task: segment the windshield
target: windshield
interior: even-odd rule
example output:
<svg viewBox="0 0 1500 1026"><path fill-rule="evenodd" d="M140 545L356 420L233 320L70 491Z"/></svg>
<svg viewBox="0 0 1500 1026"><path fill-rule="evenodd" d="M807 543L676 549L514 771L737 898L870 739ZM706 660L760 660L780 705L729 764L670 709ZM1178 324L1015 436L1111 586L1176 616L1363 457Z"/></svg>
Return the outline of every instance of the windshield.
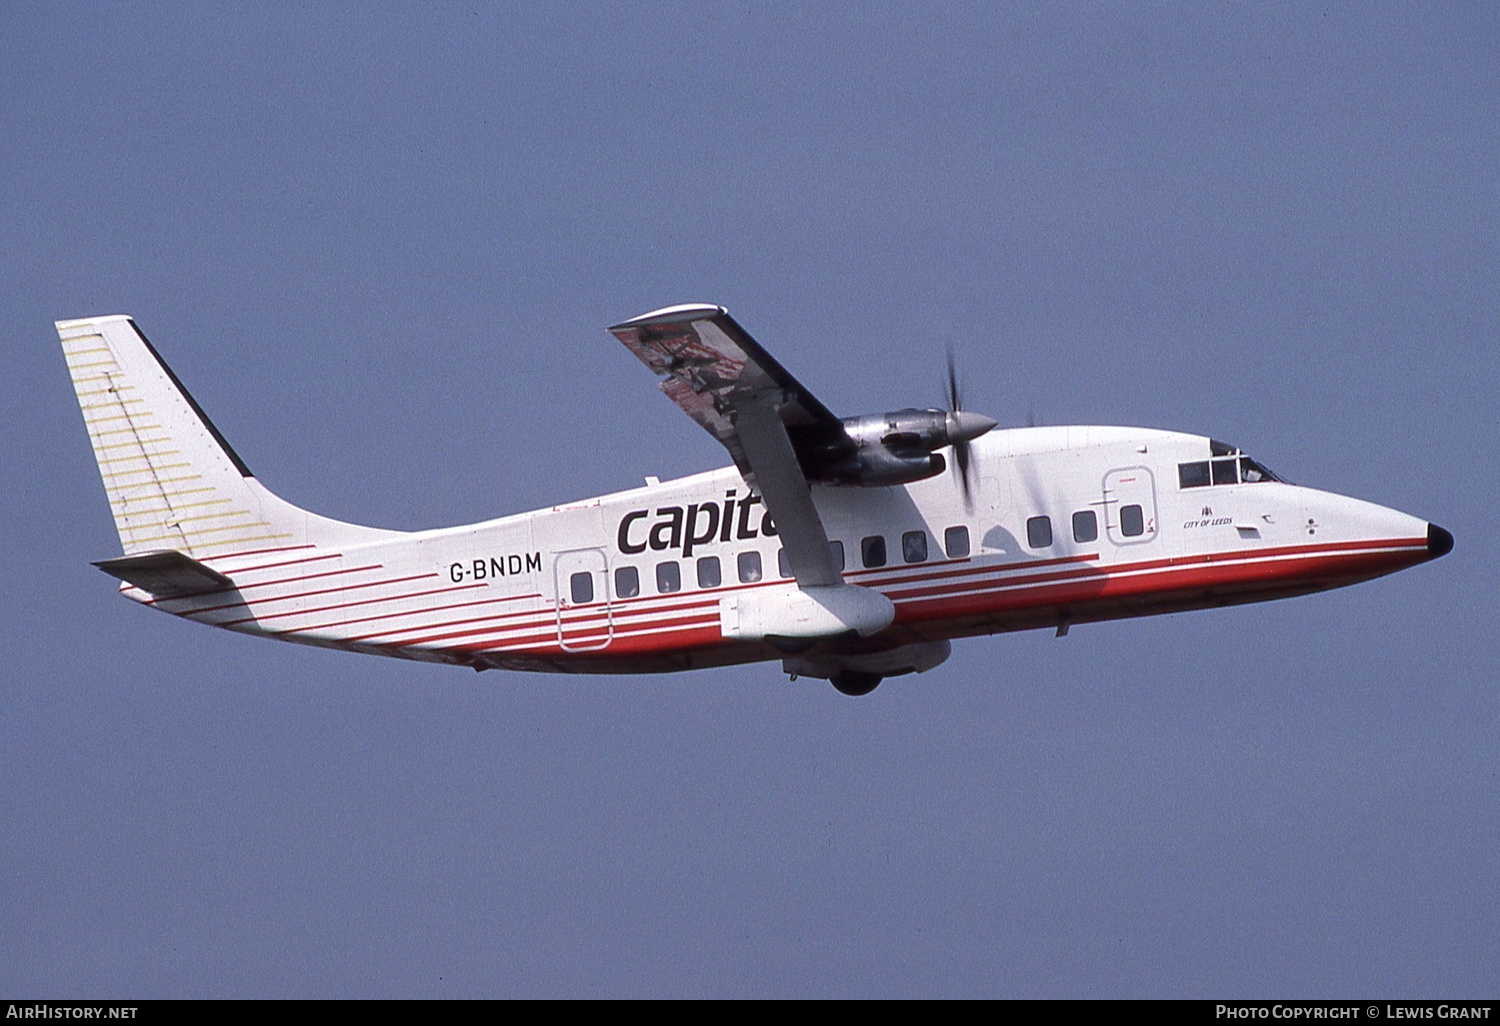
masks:
<svg viewBox="0 0 1500 1026"><path fill-rule="evenodd" d="M1210 441L1212 459L1179 464L1179 485L1183 489L1245 483L1280 482L1284 480L1260 462L1242 454L1236 447L1217 441Z"/></svg>
<svg viewBox="0 0 1500 1026"><path fill-rule="evenodd" d="M1267 481L1282 481L1282 479L1268 468L1249 457L1240 457L1240 481L1248 483Z"/></svg>

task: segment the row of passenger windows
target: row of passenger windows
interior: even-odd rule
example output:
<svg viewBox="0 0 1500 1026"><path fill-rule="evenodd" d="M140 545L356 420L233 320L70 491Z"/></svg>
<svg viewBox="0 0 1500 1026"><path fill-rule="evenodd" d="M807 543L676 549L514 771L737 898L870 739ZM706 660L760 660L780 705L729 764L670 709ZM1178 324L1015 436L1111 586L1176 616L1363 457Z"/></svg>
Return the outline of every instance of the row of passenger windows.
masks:
<svg viewBox="0 0 1500 1026"><path fill-rule="evenodd" d="M877 534L860 540L860 567L870 569L885 567L889 562L886 537ZM901 561L909 565L929 560L929 543L926 531L910 531L900 536ZM677 560L655 564L655 593L671 594L682 590L682 566ZM1083 509L1071 515L1072 536L1076 543L1091 543L1100 537L1096 511ZM1033 549L1046 549L1054 544L1053 525L1048 515L1031 516L1026 523L1028 545ZM719 556L703 556L694 562L698 589L719 588L724 580ZM1121 506L1118 511L1120 535L1138 538L1146 533L1144 510L1138 503ZM749 550L736 554L736 572L740 583L757 583L763 579L762 557L759 551ZM972 552L968 527L958 526L944 530L943 551L949 559L964 558ZM625 599L641 595L640 570L634 566L619 566L614 572L615 597ZM570 576L570 592L574 605L594 601L594 578L591 572L583 571ZM841 571L848 566L842 541L829 542L836 567ZM781 580L792 577L785 549L777 551L777 570Z"/></svg>
<svg viewBox="0 0 1500 1026"><path fill-rule="evenodd" d="M901 535L901 558L904 563L920 563L929 560L929 546L927 533L923 531L911 531ZM864 537L860 543L860 561L863 568L878 568L887 565L889 561L885 536L879 535ZM944 533L944 552L948 558L963 558L970 554L969 528L962 526L947 528ZM835 562L841 571L846 567L846 559L842 542L830 542Z"/></svg>
<svg viewBox="0 0 1500 1026"><path fill-rule="evenodd" d="M1074 542L1085 543L1096 541L1099 535L1097 515L1092 509L1072 513L1071 523ZM1137 503L1120 507L1118 511L1120 534L1126 537L1137 537L1145 534L1145 520L1143 507ZM1027 519L1027 539L1029 547L1037 549L1050 547L1053 543L1053 530L1050 517L1043 515Z"/></svg>
<svg viewBox="0 0 1500 1026"><path fill-rule="evenodd" d="M657 594L670 594L682 590L682 566L678 561L672 560L655 564L655 589ZM929 547L926 531L911 531L901 535L901 555L904 563L920 563L929 560ZM761 553L752 549L736 554L737 580L747 584L762 581L764 575ZM641 594L640 569L634 566L620 566L614 570L614 591L617 598L634 598ZM724 582L719 556L704 556L694 562L697 586L703 589L719 587ZM878 568L888 564L885 536L875 535L860 539L861 564L865 568ZM569 577L570 597L575 605L595 601L594 573L580 570ZM944 551L948 558L963 558L971 553L968 527L949 527L944 533ZM831 541L830 546L836 567L841 571L847 567L843 542ZM780 578L786 579L792 576L785 549L777 552L777 570Z"/></svg>

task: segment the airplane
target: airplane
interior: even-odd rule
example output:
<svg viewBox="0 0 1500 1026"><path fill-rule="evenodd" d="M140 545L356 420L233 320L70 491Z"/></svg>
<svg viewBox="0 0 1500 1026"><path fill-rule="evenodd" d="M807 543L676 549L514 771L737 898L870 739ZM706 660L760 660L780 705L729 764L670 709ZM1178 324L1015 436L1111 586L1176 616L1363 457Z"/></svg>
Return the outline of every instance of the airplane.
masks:
<svg viewBox="0 0 1500 1026"><path fill-rule="evenodd" d="M948 659L955 638L1041 628L1064 635L1076 624L1285 598L1357 583L1446 555L1454 537L1436 524L1361 500L1291 484L1233 445L1186 433L1124 427L1056 426L996 430L996 420L963 409L950 354L947 409L903 409L876 415L838 418L766 352L721 306L694 304L657 309L608 330L659 378L659 389L726 447L732 466L466 526L407 532L342 523L295 507L262 486L127 315L55 323L125 554L96 563L129 599L186 619L246 634L361 653L490 670L649 674L779 659L786 674L826 680L845 695L867 695L886 677L929 671Z"/></svg>

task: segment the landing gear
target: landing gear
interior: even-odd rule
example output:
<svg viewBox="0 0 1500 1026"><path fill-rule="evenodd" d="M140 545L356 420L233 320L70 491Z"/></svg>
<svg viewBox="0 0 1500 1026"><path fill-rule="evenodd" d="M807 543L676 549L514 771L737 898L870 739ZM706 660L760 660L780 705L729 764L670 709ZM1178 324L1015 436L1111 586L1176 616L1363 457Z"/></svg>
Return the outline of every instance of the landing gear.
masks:
<svg viewBox="0 0 1500 1026"><path fill-rule="evenodd" d="M835 689L845 695L858 697L869 694L881 683L883 677L877 674L854 671L843 671L833 675L830 680Z"/></svg>

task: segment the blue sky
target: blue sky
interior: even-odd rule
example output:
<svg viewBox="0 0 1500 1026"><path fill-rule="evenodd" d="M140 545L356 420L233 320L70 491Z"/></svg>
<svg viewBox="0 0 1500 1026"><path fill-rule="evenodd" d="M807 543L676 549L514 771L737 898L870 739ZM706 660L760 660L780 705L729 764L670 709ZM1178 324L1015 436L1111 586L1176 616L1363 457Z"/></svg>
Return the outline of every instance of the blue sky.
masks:
<svg viewBox="0 0 1500 1026"><path fill-rule="evenodd" d="M1493 995L1500 956L1500 729L1496 645L1497 274L1500 13L1491 5L723 5L6 4L0 36L0 440L6 590L0 722L0 993L18 996L1000 996ZM722 465L723 451L667 401L603 326L654 307L721 302L831 408L844 415L940 402L944 346L958 351L969 404L1002 422L1142 424L1214 435L1239 444L1287 477L1431 518L1458 538L1450 558L1363 586L1289 602L961 642L949 664L855 702L766 665L667 677L569 678L456 671L268 644L195 627L127 604L89 563L119 550L50 321L130 312L261 479L289 500L335 517L406 529L463 523Z"/></svg>

